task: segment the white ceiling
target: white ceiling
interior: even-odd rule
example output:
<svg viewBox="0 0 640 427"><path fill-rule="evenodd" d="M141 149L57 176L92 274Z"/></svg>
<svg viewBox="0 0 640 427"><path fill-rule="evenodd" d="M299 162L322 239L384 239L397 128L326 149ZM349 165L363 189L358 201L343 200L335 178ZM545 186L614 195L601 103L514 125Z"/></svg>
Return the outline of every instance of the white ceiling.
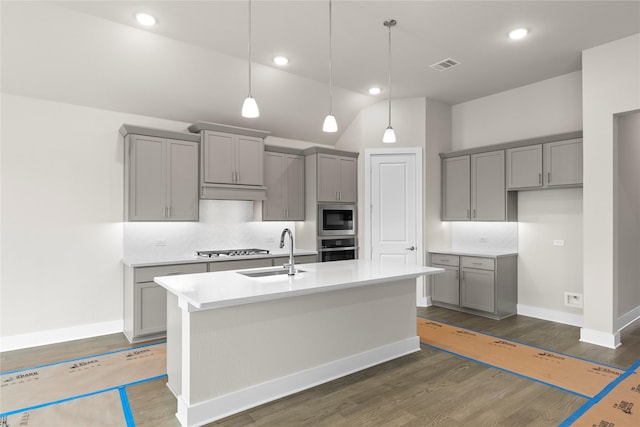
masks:
<svg viewBox="0 0 640 427"><path fill-rule="evenodd" d="M22 2L2 1L2 90L6 92L188 122L203 120L268 130L275 136L333 145L341 134L323 134L321 124L328 111L328 1L279 1L253 0L253 93L262 111L259 119L240 118L241 103L247 94L247 0L233 1L118 1ZM640 1L333 1L333 53L334 113L343 132L362 108L387 98L387 28L381 23L391 17L399 21L392 34L393 98L429 97L452 105L581 69L582 50L640 32ZM132 16L138 11L150 12L159 20L152 29L141 29ZM450 57L460 61L461 65L443 73L433 70L428 65ZM517 43L506 38L509 30L519 26L528 27L531 35ZM270 62L276 53L290 57L290 64L280 69ZM383 88L383 93L375 98L365 91L374 84Z"/></svg>

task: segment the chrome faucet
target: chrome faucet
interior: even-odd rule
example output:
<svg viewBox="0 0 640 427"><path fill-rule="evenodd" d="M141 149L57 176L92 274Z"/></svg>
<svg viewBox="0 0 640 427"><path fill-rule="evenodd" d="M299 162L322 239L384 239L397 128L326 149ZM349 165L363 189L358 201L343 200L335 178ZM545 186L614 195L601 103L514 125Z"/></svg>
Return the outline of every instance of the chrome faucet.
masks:
<svg viewBox="0 0 640 427"><path fill-rule="evenodd" d="M290 251L289 256L289 264L285 264L283 268L288 268L288 275L291 276L295 275L294 254L294 241L292 233L290 229L286 228L281 233L279 248L283 249L284 245L285 234L289 234Z"/></svg>

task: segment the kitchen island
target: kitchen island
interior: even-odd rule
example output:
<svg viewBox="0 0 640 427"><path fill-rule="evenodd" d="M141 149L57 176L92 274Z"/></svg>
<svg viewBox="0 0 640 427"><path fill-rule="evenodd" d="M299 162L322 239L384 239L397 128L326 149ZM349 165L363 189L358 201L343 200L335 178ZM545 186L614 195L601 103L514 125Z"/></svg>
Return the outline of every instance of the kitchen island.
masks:
<svg viewBox="0 0 640 427"><path fill-rule="evenodd" d="M417 277L442 272L439 268L398 265L380 265L367 260L344 261L301 265L297 275L280 274L282 267L158 277L154 280L167 290L167 363L168 385L178 401L177 417L183 426L198 426L261 404L419 350L419 339L416 333L416 300L415 285Z"/></svg>

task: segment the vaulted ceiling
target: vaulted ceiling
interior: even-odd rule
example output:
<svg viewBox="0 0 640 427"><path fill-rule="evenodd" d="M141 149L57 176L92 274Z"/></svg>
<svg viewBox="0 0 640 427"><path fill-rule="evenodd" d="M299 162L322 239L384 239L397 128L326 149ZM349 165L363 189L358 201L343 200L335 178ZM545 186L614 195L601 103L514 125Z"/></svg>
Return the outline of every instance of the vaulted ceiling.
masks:
<svg viewBox="0 0 640 427"><path fill-rule="evenodd" d="M321 132L322 120L329 110L328 23L328 1L253 1L253 92L262 113L256 120L240 117L241 104L247 94L248 0L232 1L2 1L2 92L187 122L208 121L268 130L275 136L333 145L362 108L387 98L387 29L382 22L389 17L398 20L392 34L392 98L429 97L452 105L581 69L581 51L640 31L640 1L333 1L333 108L340 130L336 135ZM133 17L139 11L152 13L159 22L153 28L142 28ZM515 43L506 34L516 26L529 28L529 37ZM429 66L450 57L462 63L447 71L436 71ZM273 65L272 58L281 53L291 60L285 68ZM382 87L382 94L373 97L366 92L370 86Z"/></svg>

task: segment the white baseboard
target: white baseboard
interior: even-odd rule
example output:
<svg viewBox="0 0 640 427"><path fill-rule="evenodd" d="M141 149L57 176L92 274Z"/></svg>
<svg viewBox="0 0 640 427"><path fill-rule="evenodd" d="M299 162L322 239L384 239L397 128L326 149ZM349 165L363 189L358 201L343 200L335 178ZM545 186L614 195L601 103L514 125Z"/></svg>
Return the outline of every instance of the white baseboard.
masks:
<svg viewBox="0 0 640 427"><path fill-rule="evenodd" d="M560 311L548 309L521 304L517 304L517 314L555 322L580 327L583 325L583 315L568 313Z"/></svg>
<svg viewBox="0 0 640 427"><path fill-rule="evenodd" d="M0 338L0 352L8 351L39 346L75 340L116 333L123 331L123 320L110 321L65 328L48 330L18 335L8 336Z"/></svg>
<svg viewBox="0 0 640 427"><path fill-rule="evenodd" d="M581 328L580 335L580 341L605 347L613 349L617 348L621 345L620 338L620 333L619 331L614 334L586 328Z"/></svg>
<svg viewBox="0 0 640 427"><path fill-rule="evenodd" d="M177 399L178 405L177 418L184 427L200 426L245 410L350 374L361 370L420 350L419 337L416 336L367 351L306 370L288 375L192 405L188 405L180 395Z"/></svg>
<svg viewBox="0 0 640 427"><path fill-rule="evenodd" d="M617 325L617 330L620 331L632 323L640 318L640 305L634 309L626 313L618 318Z"/></svg>

